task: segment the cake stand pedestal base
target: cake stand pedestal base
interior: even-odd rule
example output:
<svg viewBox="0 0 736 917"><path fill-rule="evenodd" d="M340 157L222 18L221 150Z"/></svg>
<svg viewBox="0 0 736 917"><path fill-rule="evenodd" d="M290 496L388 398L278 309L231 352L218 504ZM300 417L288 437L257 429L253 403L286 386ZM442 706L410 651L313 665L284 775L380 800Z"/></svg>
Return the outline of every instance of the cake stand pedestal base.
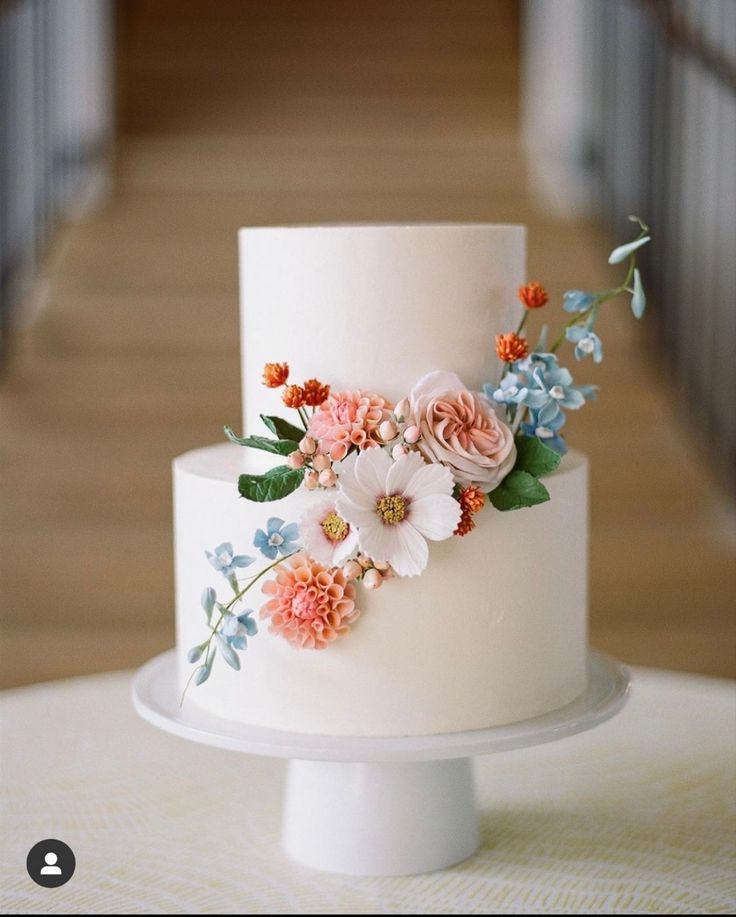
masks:
<svg viewBox="0 0 736 917"><path fill-rule="evenodd" d="M473 855L479 847L478 818L471 761L468 757L448 760L390 763L350 763L295 760L289 763L283 825L283 842L286 852L295 860L319 870L361 875L398 875L428 872L451 866Z"/></svg>
<svg viewBox="0 0 736 917"><path fill-rule="evenodd" d="M282 844L291 858L316 869L354 875L396 875L422 873L448 867L472 855L479 846L478 817L471 760L473 756L538 745L584 731L613 716L625 703L630 686L630 674L624 666L598 653L589 654L587 690L570 705L547 714L516 723L480 730L423 736L395 737L352 737L293 733L252 726L216 717L189 703L180 708L174 650L150 660L135 676L132 692L134 707L143 718L162 729L189 740L246 753L290 759L286 790Z"/></svg>

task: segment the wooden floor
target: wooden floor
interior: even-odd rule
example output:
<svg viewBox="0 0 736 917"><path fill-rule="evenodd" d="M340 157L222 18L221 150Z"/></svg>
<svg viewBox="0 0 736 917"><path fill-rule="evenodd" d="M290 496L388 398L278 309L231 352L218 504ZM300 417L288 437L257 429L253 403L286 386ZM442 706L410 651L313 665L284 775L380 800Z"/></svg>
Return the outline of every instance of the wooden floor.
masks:
<svg viewBox="0 0 736 917"><path fill-rule="evenodd" d="M129 2L120 20L120 127L115 198L101 214L66 229L49 255L50 304L35 328L17 337L0 388L2 480L1 541L3 632L0 683L4 686L137 664L173 643L170 460L181 451L218 441L223 422L236 422L240 411L236 231L240 224L327 221L493 220L529 223L529 275L546 283L557 300L565 288L607 286L615 276L605 264L610 241L594 226L554 221L527 196L518 136L518 32L516 8L512 2L274 2ZM601 399L568 424L570 439L593 457L591 638L595 645L632 662L736 676L734 617L735 575L733 521L691 445L698 432L678 425L664 371L653 361L624 302L602 320L608 356L600 368L580 367L580 378L602 383Z"/></svg>

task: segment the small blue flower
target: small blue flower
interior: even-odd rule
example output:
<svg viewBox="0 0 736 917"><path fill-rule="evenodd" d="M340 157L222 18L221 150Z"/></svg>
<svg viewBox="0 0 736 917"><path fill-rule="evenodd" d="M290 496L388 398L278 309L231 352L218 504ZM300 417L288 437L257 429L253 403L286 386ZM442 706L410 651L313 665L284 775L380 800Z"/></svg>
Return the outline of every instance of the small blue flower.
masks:
<svg viewBox="0 0 736 917"><path fill-rule="evenodd" d="M578 290L571 290L563 293L563 309L568 312L575 313L584 311L591 307L596 301L597 295Z"/></svg>
<svg viewBox="0 0 736 917"><path fill-rule="evenodd" d="M231 614L226 616L220 628L221 633L225 639L234 649L243 650L247 648L247 638L255 636L258 630L256 621L252 619L253 610L251 609L239 615Z"/></svg>
<svg viewBox="0 0 736 917"><path fill-rule="evenodd" d="M574 386L572 375L566 368L556 367L544 370L536 366L532 373L532 379L525 401L526 406L538 412L541 423L546 426L553 420L562 409L576 410L582 407L587 399L594 397L595 388L591 386Z"/></svg>
<svg viewBox="0 0 736 917"><path fill-rule="evenodd" d="M266 558L275 560L279 553L283 556L294 552L297 548L296 541L299 536L299 529L296 523L285 524L283 520L272 516L267 522L266 531L260 529L255 533L254 544Z"/></svg>
<svg viewBox="0 0 736 917"><path fill-rule="evenodd" d="M528 391L521 379L519 375L509 372L502 378L498 388L495 388L488 384L484 385L484 393L489 399L502 404L519 404L523 402L526 396Z"/></svg>
<svg viewBox="0 0 736 917"><path fill-rule="evenodd" d="M234 577L236 568L243 568L248 566L253 563L255 559L244 555L233 555L233 544L228 542L218 545L214 550L214 552L204 551L211 565L226 578Z"/></svg>
<svg viewBox="0 0 736 917"><path fill-rule="evenodd" d="M592 354L595 363L600 363L603 358L603 353L602 342L598 335L591 331L579 325L575 325L566 330L566 339L576 344L574 353L577 360L581 360Z"/></svg>
<svg viewBox="0 0 736 917"><path fill-rule="evenodd" d="M529 421L522 423L520 428L522 433L527 436L536 436L547 446L559 454L564 456L567 452L567 446L565 440L558 432L565 423L565 416L561 411L551 420L543 425L540 421L537 412L531 410Z"/></svg>

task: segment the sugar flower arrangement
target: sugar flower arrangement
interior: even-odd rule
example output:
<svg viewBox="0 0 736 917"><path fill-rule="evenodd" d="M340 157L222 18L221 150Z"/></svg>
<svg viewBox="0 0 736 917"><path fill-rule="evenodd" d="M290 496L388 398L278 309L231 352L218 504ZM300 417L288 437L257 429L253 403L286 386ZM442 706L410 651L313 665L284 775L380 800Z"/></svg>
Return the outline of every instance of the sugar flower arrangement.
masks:
<svg viewBox="0 0 736 917"><path fill-rule="evenodd" d="M497 335L494 348L501 365L499 382L486 384L481 392L469 390L455 372L428 372L397 405L380 394L363 390L337 391L314 377L299 385L291 382L288 363L266 364L262 384L281 393L282 404L295 412L294 421L261 415L269 436L237 436L229 426L224 429L231 442L285 458L265 474L241 474L237 485L242 498L261 503L275 502L302 488L312 494L298 520L288 522L271 515L251 541L259 557L235 554L231 543L223 543L207 554L210 564L227 581L232 595L223 601L209 585L200 596L208 627L207 639L189 651L195 685L207 680L218 652L234 670L257 627L254 609L243 607L248 593L260 582L265 601L258 612L271 631L299 649L325 649L348 632L359 616L359 589L376 590L395 577L419 576L429 561L429 542L467 536L476 527L475 516L487 507L504 512L540 504L550 499L541 478L555 470L568 449L562 433L567 411L579 409L596 396L596 386L575 384L570 370L559 363L558 352L563 343L572 345L575 361L602 361L604 344L595 329L603 303L627 293L635 318L644 315L645 297L636 261L638 250L650 241L648 226L633 216L640 229L636 239L613 250L609 264L628 263L623 284L597 293L571 289L563 295L563 310L570 316L548 348L546 325L533 351L523 333L530 313L548 305L548 294L538 282L529 282L517 290L524 311L517 329Z"/></svg>

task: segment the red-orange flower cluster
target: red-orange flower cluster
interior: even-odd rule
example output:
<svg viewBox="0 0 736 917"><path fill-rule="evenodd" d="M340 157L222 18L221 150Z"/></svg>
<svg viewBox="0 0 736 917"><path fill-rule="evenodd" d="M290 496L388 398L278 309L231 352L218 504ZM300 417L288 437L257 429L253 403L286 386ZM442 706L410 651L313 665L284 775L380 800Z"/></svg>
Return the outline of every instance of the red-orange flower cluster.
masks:
<svg viewBox="0 0 736 917"><path fill-rule="evenodd" d="M467 510L463 508L460 520L453 534L457 536L463 537L474 529L475 523L471 513Z"/></svg>
<svg viewBox="0 0 736 917"><path fill-rule="evenodd" d="M278 388L287 383L289 372L289 367L288 363L265 363L262 377L264 386L271 388Z"/></svg>
<svg viewBox="0 0 736 917"><path fill-rule="evenodd" d="M526 339L511 331L510 333L496 336L496 352L500 360L507 363L513 363L523 359L528 355L529 351Z"/></svg>
<svg viewBox="0 0 736 917"><path fill-rule="evenodd" d="M300 385L293 384L286 387L283 393L282 398L283 402L286 407L297 409L305 405L305 391Z"/></svg>
<svg viewBox="0 0 736 917"><path fill-rule="evenodd" d="M330 391L330 386L322 383L318 380L313 378L305 381L303 386L304 396L304 402L307 406L318 407L328 398Z"/></svg>
<svg viewBox="0 0 736 917"><path fill-rule="evenodd" d="M461 518L453 534L461 537L464 536L473 530L475 526L473 515L479 512L483 509L486 501L486 496L479 488L472 486L468 486L461 491L459 498L461 509Z"/></svg>
<svg viewBox="0 0 736 917"><path fill-rule="evenodd" d="M517 293L519 299L527 309L535 309L540 308L547 304L549 297L546 291L542 285L536 281L532 281L519 287Z"/></svg>
<svg viewBox="0 0 736 917"><path fill-rule="evenodd" d="M473 514L481 511L485 505L486 501L486 494L478 488L473 486L469 486L462 491L460 495L460 501L462 508L467 510Z"/></svg>

